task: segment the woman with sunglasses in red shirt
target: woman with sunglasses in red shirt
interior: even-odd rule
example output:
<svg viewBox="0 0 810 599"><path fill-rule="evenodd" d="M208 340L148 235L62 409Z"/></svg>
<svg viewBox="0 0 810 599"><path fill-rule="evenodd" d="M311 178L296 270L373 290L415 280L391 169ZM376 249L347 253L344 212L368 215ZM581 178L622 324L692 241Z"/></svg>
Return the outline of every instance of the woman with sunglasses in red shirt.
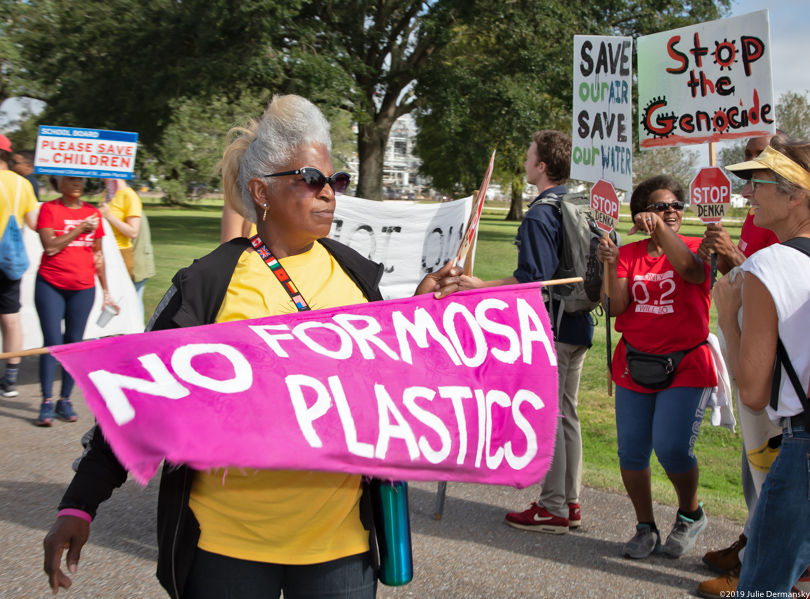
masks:
<svg viewBox="0 0 810 599"><path fill-rule="evenodd" d="M610 315L616 317L616 329L624 336L614 352L611 377L616 384L616 415L619 459L623 482L633 504L638 522L635 536L624 546L624 555L636 559L646 558L650 553L665 553L671 557L679 557L691 550L698 534L706 528L707 520L697 496L699 470L693 449L711 390L717 383L712 357L706 342L709 330L710 285L707 267L696 253L701 239L679 235L684 206L684 189L672 176L660 175L643 181L631 195L631 210L634 225L629 234L641 231L649 238L617 248L609 239L602 239L598 253L599 259L607 263L605 280L608 285ZM651 489L650 458L653 448L676 491L679 506L672 531L664 544L654 518Z"/></svg>

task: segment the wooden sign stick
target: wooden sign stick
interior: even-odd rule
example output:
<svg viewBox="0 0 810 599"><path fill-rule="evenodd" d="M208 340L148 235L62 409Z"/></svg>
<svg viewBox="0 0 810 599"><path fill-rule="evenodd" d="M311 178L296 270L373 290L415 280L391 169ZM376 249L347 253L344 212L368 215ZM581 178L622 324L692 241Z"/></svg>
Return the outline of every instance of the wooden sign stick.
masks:
<svg viewBox="0 0 810 599"><path fill-rule="evenodd" d="M717 262L718 258L716 252L712 251L710 255L711 260L710 265L710 289L713 289L717 276ZM715 142L709 142L709 166L716 166L716 146Z"/></svg>
<svg viewBox="0 0 810 599"><path fill-rule="evenodd" d="M612 390L611 337L610 308L610 301L609 297L610 293L609 287L608 264L606 260L603 264L603 278L605 286L606 336L607 375L607 392L609 397L612 397ZM609 241L609 234L604 232L604 238Z"/></svg>
<svg viewBox="0 0 810 599"><path fill-rule="evenodd" d="M34 356L41 355L49 353L49 348L46 347L24 350L13 352L0 353L0 360L12 358ZM574 277L572 278L557 279L545 281L541 281L540 284L550 287L551 286L562 285L581 282L583 281L582 277Z"/></svg>
<svg viewBox="0 0 810 599"><path fill-rule="evenodd" d="M0 353L0 360L3 360L11 358L23 357L30 356L41 355L49 353L49 349L46 347L41 347L43 348L38 348L13 352Z"/></svg>
<svg viewBox="0 0 810 599"><path fill-rule="evenodd" d="M475 235L472 240L465 259L463 274L467 276L473 276L473 258L475 250L475 245L477 241L477 235ZM479 194L479 190L475 190L473 193L473 197L472 206L475 207Z"/></svg>

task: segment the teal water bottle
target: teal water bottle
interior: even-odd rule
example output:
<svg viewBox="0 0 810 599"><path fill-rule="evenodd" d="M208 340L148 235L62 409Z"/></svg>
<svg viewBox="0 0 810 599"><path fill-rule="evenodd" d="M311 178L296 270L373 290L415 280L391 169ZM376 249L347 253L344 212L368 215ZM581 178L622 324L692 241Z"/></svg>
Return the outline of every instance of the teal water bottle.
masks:
<svg viewBox="0 0 810 599"><path fill-rule="evenodd" d="M400 586L409 583L413 577L413 566L407 483L400 481L385 481L374 479L370 482L374 517L380 555L380 566L379 579L381 583L390 586Z"/></svg>

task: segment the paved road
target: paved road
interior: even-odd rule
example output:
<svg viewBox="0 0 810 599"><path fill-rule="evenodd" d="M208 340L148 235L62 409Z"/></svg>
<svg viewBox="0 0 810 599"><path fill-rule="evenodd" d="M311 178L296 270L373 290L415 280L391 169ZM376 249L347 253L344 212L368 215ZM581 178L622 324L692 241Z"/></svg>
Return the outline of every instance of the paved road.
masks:
<svg viewBox="0 0 810 599"><path fill-rule="evenodd" d="M700 539L693 554L677 560L655 555L641 562L624 559L620 554L622 545L634 532L631 503L624 495L588 488L582 489L583 525L577 532L558 536L515 530L503 523L504 512L523 508L536 498L537 488L520 491L511 488L449 483L444 519L433 520L436 484L414 483L410 491L415 567L415 580L402 588L379 587L378 597L386 599L423 598L626 597L690 597L698 583L710 575L699 559L705 550L725 546L739 535L739 527L727 520L710 517L708 533ZM35 357L23 361L20 397L9 400L0 398L0 535L0 599L51 597L42 568L41 542L55 515L55 507L72 476L71 463L80 450L79 439L93 420L81 400L75 402L80 421L74 424L56 422L51 429L34 427L39 405ZM166 598L154 577L156 480L143 489L130 480L101 510L95 522L71 591L61 594L69 598ZM658 524L668 529L674 518L674 507L656 506Z"/></svg>

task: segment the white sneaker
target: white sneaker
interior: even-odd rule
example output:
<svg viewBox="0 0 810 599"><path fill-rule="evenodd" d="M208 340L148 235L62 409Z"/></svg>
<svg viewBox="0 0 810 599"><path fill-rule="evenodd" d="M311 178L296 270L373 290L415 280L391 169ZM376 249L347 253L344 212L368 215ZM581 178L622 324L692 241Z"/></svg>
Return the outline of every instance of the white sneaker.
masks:
<svg viewBox="0 0 810 599"><path fill-rule="evenodd" d="M673 558L677 558L689 552L694 546L698 535L707 527L708 521L705 513L698 521L693 521L678 513L673 528L664 545L663 552Z"/></svg>

